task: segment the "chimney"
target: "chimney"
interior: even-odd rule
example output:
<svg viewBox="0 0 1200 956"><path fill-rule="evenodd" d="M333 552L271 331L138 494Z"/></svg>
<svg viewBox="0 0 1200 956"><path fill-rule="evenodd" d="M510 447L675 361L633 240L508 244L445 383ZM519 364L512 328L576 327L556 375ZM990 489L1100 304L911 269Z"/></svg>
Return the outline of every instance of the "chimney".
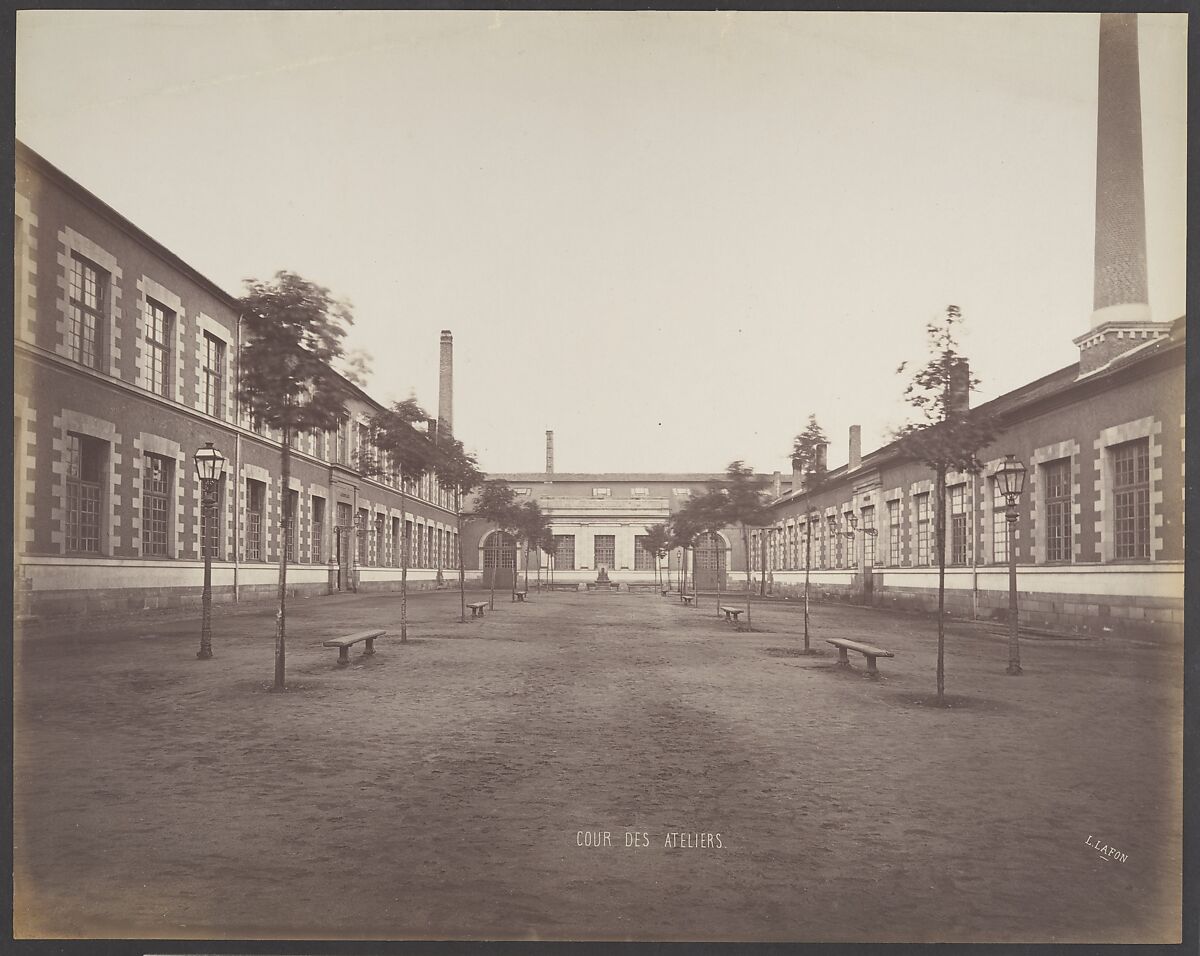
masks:
<svg viewBox="0 0 1200 956"><path fill-rule="evenodd" d="M849 431L849 448L848 471L853 471L858 470L861 466L861 425L851 425Z"/></svg>
<svg viewBox="0 0 1200 956"><path fill-rule="evenodd" d="M792 464L792 477L791 492L798 492L802 490L804 483L804 476L798 460L793 459Z"/></svg>
<svg viewBox="0 0 1200 956"><path fill-rule="evenodd" d="M781 493L781 471L775 470L772 477L773 483L773 495L777 500Z"/></svg>
<svg viewBox="0 0 1200 956"><path fill-rule="evenodd" d="M553 475L554 471L554 439L552 430L546 430L545 434L546 444L546 472L547 476Z"/></svg>
<svg viewBox="0 0 1200 956"><path fill-rule="evenodd" d="M441 330L440 342L438 421L439 430L449 435L453 433L453 343L451 330Z"/></svg>
<svg viewBox="0 0 1200 956"><path fill-rule="evenodd" d="M969 364L966 359L959 359L951 370L948 385L948 409L953 415L964 416L968 413L970 405L970 373Z"/></svg>
<svg viewBox="0 0 1200 956"><path fill-rule="evenodd" d="M1094 275L1094 306L1089 331L1073 340L1080 349L1080 375L1085 375L1108 365L1113 359L1132 348L1168 334L1169 325L1153 322L1149 310L1138 41L1137 13L1105 13L1100 15L1099 44Z"/></svg>
<svg viewBox="0 0 1200 956"><path fill-rule="evenodd" d="M827 457L828 443L821 443L816 446L815 469L816 473L821 473L827 470Z"/></svg>

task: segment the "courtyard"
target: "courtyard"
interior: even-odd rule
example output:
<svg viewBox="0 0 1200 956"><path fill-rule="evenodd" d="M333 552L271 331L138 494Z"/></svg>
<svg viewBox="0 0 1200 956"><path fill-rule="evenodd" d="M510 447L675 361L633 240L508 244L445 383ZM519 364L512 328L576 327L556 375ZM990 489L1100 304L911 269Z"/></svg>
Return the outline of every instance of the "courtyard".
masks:
<svg viewBox="0 0 1200 956"><path fill-rule="evenodd" d="M813 607L813 656L798 655L803 615L794 603L755 604L751 633L720 620L711 596L692 609L654 593L532 593L528 604L511 604L505 592L483 620L460 625L456 591L410 595L408 643L398 642L399 594L381 593L294 600L289 604L288 693L271 693L273 606L216 607L212 661L197 661L198 613L177 612L70 628L45 626L15 640L15 930L17 937L672 939L1030 941L1172 941L1180 929L1182 648L1111 639L1076 641L1031 637L1022 642L1023 677L1007 677L1004 633L975 625L952 625L946 641L947 708L934 700L936 633L932 620L844 606ZM877 680L837 667L828 637L864 639L892 650ZM369 626L389 629L374 655L340 668L324 639Z"/></svg>

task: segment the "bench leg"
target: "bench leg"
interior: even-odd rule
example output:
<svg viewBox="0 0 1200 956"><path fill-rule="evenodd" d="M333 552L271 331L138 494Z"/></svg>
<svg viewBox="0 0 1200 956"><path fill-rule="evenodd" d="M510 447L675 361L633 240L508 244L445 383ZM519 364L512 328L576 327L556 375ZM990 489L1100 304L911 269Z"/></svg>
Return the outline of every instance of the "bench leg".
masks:
<svg viewBox="0 0 1200 956"><path fill-rule="evenodd" d="M865 655L867 662L867 668L866 672L868 676L878 676L878 673L876 665L876 655Z"/></svg>
<svg viewBox="0 0 1200 956"><path fill-rule="evenodd" d="M339 649L338 665L347 665L350 663L349 654L349 646L341 646Z"/></svg>
<svg viewBox="0 0 1200 956"><path fill-rule="evenodd" d="M847 649L843 647L838 648L839 653L838 662L837 662L839 666L850 667L850 662L848 656Z"/></svg>
<svg viewBox="0 0 1200 956"><path fill-rule="evenodd" d="M370 656L375 654L373 643L375 639L371 638L367 638L365 644L364 656Z"/></svg>

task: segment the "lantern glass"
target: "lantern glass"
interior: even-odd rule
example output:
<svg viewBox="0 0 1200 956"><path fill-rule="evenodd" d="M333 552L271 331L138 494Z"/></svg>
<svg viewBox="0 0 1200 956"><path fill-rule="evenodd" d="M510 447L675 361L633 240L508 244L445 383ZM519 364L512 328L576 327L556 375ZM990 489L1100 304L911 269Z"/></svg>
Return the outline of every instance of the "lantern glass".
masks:
<svg viewBox="0 0 1200 956"><path fill-rule="evenodd" d="M851 531L856 530L858 523L858 518L856 513L850 512L848 516L848 520Z"/></svg>
<svg viewBox="0 0 1200 956"><path fill-rule="evenodd" d="M1025 466L1010 453L996 474L998 480L1000 484L1000 490L1006 497L1015 498L1019 497L1023 491L1026 473Z"/></svg>
<svg viewBox="0 0 1200 956"><path fill-rule="evenodd" d="M196 474L202 480L216 480L223 472L226 459L222 455L214 446L212 442L207 442L204 447L197 450L193 455Z"/></svg>

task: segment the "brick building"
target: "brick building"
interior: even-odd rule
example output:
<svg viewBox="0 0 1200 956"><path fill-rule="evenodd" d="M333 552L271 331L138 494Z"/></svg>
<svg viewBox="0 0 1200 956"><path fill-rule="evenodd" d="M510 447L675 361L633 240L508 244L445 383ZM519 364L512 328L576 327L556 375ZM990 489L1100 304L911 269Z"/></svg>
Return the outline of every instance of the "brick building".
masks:
<svg viewBox="0 0 1200 956"><path fill-rule="evenodd" d="M336 433L307 435L296 442L290 489L296 517L291 541L280 541L279 442L249 420L237 401L239 326L237 301L30 149L16 144L14 283L14 593L18 616L148 607L199 600L203 540L212 551L215 600L245 599L274 593L280 548L290 551L289 588L296 593L398 587L401 537L408 535L414 586L433 586L441 568L456 567L456 523L452 498L431 479L409 484L404 510L394 479L364 477L354 466L367 435L365 420L379 405L358 390L347 423ZM191 454L210 440L227 459L215 523L202 518ZM448 376L450 335L443 332L443 376Z"/></svg>

